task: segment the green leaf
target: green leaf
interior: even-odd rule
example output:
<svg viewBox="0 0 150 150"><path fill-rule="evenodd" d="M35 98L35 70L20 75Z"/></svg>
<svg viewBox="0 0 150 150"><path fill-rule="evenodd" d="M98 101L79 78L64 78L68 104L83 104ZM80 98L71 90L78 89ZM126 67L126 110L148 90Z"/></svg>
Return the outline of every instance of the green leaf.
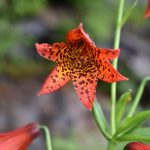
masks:
<svg viewBox="0 0 150 150"><path fill-rule="evenodd" d="M142 124L149 118L150 118L150 110L145 111L141 112L140 112L131 117L126 118L121 125L117 131L115 135L115 137L119 137L136 129Z"/></svg>
<svg viewBox="0 0 150 150"><path fill-rule="evenodd" d="M135 141L146 142L150 142L150 128L139 128L141 129L137 129L135 132L123 135L116 139L118 141Z"/></svg>
<svg viewBox="0 0 150 150"><path fill-rule="evenodd" d="M126 105L131 99L131 89L130 91L123 93L119 99L118 102L116 106L116 126L118 127L122 118L123 115L125 111Z"/></svg>
<svg viewBox="0 0 150 150"><path fill-rule="evenodd" d="M106 120L100 105L97 101L96 99L95 99L92 110L93 116L97 124L97 125L102 133L105 137L105 138L110 139L109 130L108 124Z"/></svg>
<svg viewBox="0 0 150 150"><path fill-rule="evenodd" d="M121 28L130 16L132 12L137 5L139 1L140 0L136 0L133 4L129 4L132 6L128 8L127 7L127 11L125 15L120 23Z"/></svg>
<svg viewBox="0 0 150 150"><path fill-rule="evenodd" d="M136 132L134 133L139 134L143 136L149 136L150 138L150 127L146 127L148 128L141 128L134 131Z"/></svg>
<svg viewBox="0 0 150 150"><path fill-rule="evenodd" d="M145 77L142 81L137 91L134 99L133 102L132 106L129 112L128 117L134 116L132 115L134 114L136 110L142 95L144 90L144 88L147 82L150 81L150 77Z"/></svg>

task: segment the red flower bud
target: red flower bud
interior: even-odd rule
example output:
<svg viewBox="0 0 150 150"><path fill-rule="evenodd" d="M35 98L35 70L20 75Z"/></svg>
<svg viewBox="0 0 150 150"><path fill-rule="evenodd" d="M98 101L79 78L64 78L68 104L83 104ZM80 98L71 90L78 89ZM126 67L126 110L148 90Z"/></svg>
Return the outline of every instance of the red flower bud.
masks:
<svg viewBox="0 0 150 150"><path fill-rule="evenodd" d="M124 150L150 150L150 146L148 145L143 144L145 143L137 142L132 142L130 143L126 146Z"/></svg>
<svg viewBox="0 0 150 150"><path fill-rule="evenodd" d="M5 133L1 133L0 136L0 150L26 150L30 143L40 134L40 130L36 124L34 123L27 125L21 128L17 129L16 130Z"/></svg>

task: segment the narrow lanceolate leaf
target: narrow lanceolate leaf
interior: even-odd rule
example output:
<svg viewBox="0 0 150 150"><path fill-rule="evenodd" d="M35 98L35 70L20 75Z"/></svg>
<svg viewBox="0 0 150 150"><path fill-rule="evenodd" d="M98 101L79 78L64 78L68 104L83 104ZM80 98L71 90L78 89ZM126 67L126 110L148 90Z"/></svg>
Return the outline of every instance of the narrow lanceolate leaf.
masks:
<svg viewBox="0 0 150 150"><path fill-rule="evenodd" d="M122 142L123 141L134 141L145 142L149 142L150 140L150 136L145 136L134 133L129 133L131 134L127 134L123 135L115 140L120 141ZM149 130L150 130L150 129L149 128Z"/></svg>
<svg viewBox="0 0 150 150"><path fill-rule="evenodd" d="M146 111L140 112L131 117L126 118L123 122L118 129L116 134L115 137L119 137L123 135L131 132L135 130L149 118L150 118L150 110L148 110Z"/></svg>
<svg viewBox="0 0 150 150"><path fill-rule="evenodd" d="M118 127L120 124L122 118L125 111L125 109L127 105L127 104L131 99L131 91L130 91L123 93L119 99L116 106L116 126Z"/></svg>
<svg viewBox="0 0 150 150"><path fill-rule="evenodd" d="M123 80L129 80L127 78L123 76L112 66L110 62L106 61L102 61L104 62L101 62L100 69L99 67L100 73L98 76L99 79L104 81L110 83Z"/></svg>
<svg viewBox="0 0 150 150"><path fill-rule="evenodd" d="M133 114L134 114L139 103L144 90L144 88L147 82L150 81L150 77L145 77L142 81L137 91L134 100L133 98L133 103L129 111L128 116L129 117L133 116Z"/></svg>
<svg viewBox="0 0 150 150"><path fill-rule="evenodd" d="M69 82L70 78L70 74L69 71L65 70L64 64L63 63L61 64L57 64L57 65L50 74L46 80L42 88L38 94L39 95L50 93L51 93L55 91L60 88L68 82Z"/></svg>
<svg viewBox="0 0 150 150"><path fill-rule="evenodd" d="M95 102L94 102L92 110L94 118L95 119L98 126L104 136L108 139L110 139L109 130L108 124L106 120L100 105L96 99Z"/></svg>
<svg viewBox="0 0 150 150"><path fill-rule="evenodd" d="M138 135L146 136L150 138L150 127L145 127L147 128L140 128L134 131L135 134L140 134Z"/></svg>
<svg viewBox="0 0 150 150"><path fill-rule="evenodd" d="M116 139L118 141L136 141L145 142L149 142L150 140L150 128L140 128L136 130L135 131L128 134L123 135Z"/></svg>

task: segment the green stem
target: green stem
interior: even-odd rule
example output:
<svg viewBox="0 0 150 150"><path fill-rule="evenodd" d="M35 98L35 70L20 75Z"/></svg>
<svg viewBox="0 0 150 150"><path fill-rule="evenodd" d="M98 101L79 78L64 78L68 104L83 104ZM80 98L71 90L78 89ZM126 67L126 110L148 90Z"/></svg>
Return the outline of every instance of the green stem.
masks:
<svg viewBox="0 0 150 150"><path fill-rule="evenodd" d="M47 127L44 125L40 125L39 128L43 130L45 135L46 142L47 148L47 150L52 150L52 146L50 133L48 127Z"/></svg>
<svg viewBox="0 0 150 150"><path fill-rule="evenodd" d="M118 10L118 14L116 28L115 36L114 45L114 49L115 49L119 48L120 40L121 30L122 26L120 26L120 22L122 21L123 14L124 4L125 0L120 0L119 8ZM116 130L115 120L116 118L115 114L116 106L116 83L112 83L111 86L111 122L112 134L115 134ZM114 61L113 59L113 64L114 68L116 68L117 70L118 59L117 57Z"/></svg>
<svg viewBox="0 0 150 150"><path fill-rule="evenodd" d="M114 142L110 141L109 141L107 146L107 150L115 150L115 148L116 144Z"/></svg>
<svg viewBox="0 0 150 150"><path fill-rule="evenodd" d="M142 81L137 91L135 98L134 98L132 106L129 112L128 117L131 117L134 113L138 105L144 90L144 88L147 82L150 81L150 77L145 77Z"/></svg>

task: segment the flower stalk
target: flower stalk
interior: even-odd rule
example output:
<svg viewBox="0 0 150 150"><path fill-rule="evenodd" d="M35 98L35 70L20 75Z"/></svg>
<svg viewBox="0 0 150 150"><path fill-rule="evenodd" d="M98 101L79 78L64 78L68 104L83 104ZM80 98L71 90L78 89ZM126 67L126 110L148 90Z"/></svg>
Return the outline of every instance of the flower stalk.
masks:
<svg viewBox="0 0 150 150"><path fill-rule="evenodd" d="M119 47L120 41L121 31L122 27L120 23L121 23L123 16L124 5L125 1L124 0L120 0L119 8L118 10L118 14L116 26L115 38L114 43L114 49L120 48ZM115 122L116 118L115 112L116 108L116 89L117 85L115 81L114 83L111 84L111 121L112 135L114 135L116 131L116 126ZM117 58L113 60L113 65L115 69L117 69L118 63L118 58Z"/></svg>
<svg viewBox="0 0 150 150"><path fill-rule="evenodd" d="M47 150L52 150L51 136L49 131L48 127L44 125L40 125L39 127L42 131L43 129L44 135L45 133L45 138L46 142Z"/></svg>
<svg viewBox="0 0 150 150"><path fill-rule="evenodd" d="M107 150L114 150L115 148L115 143L111 141L110 141L107 146Z"/></svg>

